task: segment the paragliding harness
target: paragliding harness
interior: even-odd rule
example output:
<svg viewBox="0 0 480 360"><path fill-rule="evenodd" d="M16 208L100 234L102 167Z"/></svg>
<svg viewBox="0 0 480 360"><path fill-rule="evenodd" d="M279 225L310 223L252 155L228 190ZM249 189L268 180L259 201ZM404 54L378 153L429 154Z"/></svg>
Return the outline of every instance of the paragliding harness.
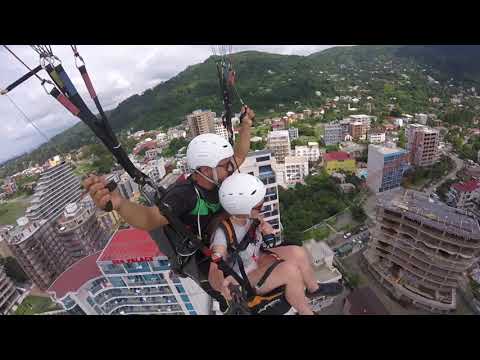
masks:
<svg viewBox="0 0 480 360"><path fill-rule="evenodd" d="M249 282L240 253L246 249L250 243L257 241L257 229L261 221L254 219L243 239L239 243L235 231L234 226L228 216L224 216L219 219L218 224L213 224L209 230L210 236L214 235L217 229L221 229L225 235L227 242L227 253L232 262L237 264L240 272L240 275L225 261L221 258L216 258L212 259L223 273L228 276L232 276L240 286L231 286L229 289L234 300L227 311L227 314L238 315L252 314L257 315L277 315L284 314L291 310L291 306L285 298L285 286L278 287L267 293L262 295L257 294L256 289L261 288L276 267L284 261L274 253L263 247L261 251L269 255L273 256L275 260L265 272L254 288Z"/></svg>

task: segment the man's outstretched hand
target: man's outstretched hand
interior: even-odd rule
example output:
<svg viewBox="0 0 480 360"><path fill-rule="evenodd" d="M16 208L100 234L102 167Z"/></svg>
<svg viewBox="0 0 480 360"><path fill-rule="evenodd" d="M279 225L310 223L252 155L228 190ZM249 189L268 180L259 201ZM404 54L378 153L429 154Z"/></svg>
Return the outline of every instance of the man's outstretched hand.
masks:
<svg viewBox="0 0 480 360"><path fill-rule="evenodd" d="M104 210L108 201L112 201L112 206L114 210L118 210L122 202L125 200L120 194L117 190L110 192L106 186L107 182L104 177L97 176L92 174L84 180L83 185L86 190L90 195L94 202L97 207Z"/></svg>

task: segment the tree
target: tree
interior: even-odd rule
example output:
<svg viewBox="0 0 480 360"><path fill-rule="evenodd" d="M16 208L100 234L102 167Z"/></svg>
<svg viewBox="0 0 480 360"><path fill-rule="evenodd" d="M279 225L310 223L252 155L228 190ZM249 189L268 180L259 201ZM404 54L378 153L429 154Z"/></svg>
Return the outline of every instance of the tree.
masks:
<svg viewBox="0 0 480 360"><path fill-rule="evenodd" d="M256 150L261 150L265 149L266 145L266 142L262 140L262 141L255 142L251 142L251 150L255 151Z"/></svg>
<svg viewBox="0 0 480 360"><path fill-rule="evenodd" d="M352 215L353 219L359 222L362 222L366 220L367 216L362 206L360 205L353 205L350 207L350 211Z"/></svg>
<svg viewBox="0 0 480 360"><path fill-rule="evenodd" d="M182 138L176 138L171 140L167 148L162 151L162 156L167 157L172 157L176 155L180 149L188 145L188 141L186 139Z"/></svg>
<svg viewBox="0 0 480 360"><path fill-rule="evenodd" d="M5 268L6 275L18 283L23 283L29 280L28 276L25 273L18 263L15 258L11 257L6 257L8 258L0 258L0 264L4 266Z"/></svg>

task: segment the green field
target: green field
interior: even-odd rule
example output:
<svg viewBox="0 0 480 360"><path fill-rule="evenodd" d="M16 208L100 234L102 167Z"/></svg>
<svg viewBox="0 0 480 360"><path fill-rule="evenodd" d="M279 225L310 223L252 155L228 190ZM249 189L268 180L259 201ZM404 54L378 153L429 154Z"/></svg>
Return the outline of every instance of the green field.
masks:
<svg viewBox="0 0 480 360"><path fill-rule="evenodd" d="M1 204L0 205L0 225L5 225L14 224L17 218L23 216L25 211L29 204L28 199L24 196L6 202Z"/></svg>
<svg viewBox="0 0 480 360"><path fill-rule="evenodd" d="M35 296L29 295L25 299L15 312L15 315L31 315L38 314L50 311L59 310L61 309L57 304L53 303L50 299L45 297Z"/></svg>

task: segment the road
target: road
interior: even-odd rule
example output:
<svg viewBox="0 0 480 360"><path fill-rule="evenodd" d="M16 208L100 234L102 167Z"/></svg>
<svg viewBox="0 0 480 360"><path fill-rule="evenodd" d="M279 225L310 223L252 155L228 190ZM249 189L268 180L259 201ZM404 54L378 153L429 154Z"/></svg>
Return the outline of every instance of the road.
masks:
<svg viewBox="0 0 480 360"><path fill-rule="evenodd" d="M454 179L456 177L456 173L460 170L464 168L465 165L463 160L458 157L452 153L448 152L442 151L442 155L443 154L450 157L454 162L454 169L445 176L441 178L440 182L435 183L424 189L424 192L428 195L429 195L437 188L446 181Z"/></svg>

